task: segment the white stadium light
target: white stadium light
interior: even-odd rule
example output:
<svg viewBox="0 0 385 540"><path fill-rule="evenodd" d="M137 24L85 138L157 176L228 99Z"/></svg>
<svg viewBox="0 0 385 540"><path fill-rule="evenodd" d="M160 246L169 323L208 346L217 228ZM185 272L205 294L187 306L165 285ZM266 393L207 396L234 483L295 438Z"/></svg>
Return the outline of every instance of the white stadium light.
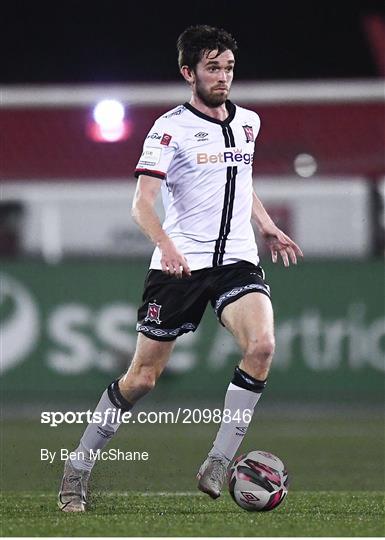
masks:
<svg viewBox="0 0 385 540"><path fill-rule="evenodd" d="M125 109L122 103L114 99L104 99L95 106L93 112L94 125L90 128L90 134L91 138L98 142L116 142L127 138L128 134L128 123L125 119Z"/></svg>
<svg viewBox="0 0 385 540"><path fill-rule="evenodd" d="M294 163L294 169L298 175L304 178L308 178L314 175L317 170L318 166L316 160L312 155L305 153L301 153L295 158Z"/></svg>
<svg viewBox="0 0 385 540"><path fill-rule="evenodd" d="M124 119L125 114L125 110L123 104L116 100L110 99L106 99L99 102L95 107L93 113L94 120L102 127L107 128L111 128L115 126L120 125Z"/></svg>

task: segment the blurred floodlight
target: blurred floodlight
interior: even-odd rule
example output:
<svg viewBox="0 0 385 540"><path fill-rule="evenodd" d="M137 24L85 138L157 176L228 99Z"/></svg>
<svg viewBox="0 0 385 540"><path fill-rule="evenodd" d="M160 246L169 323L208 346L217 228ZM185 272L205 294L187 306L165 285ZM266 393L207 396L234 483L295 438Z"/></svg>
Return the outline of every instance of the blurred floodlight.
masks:
<svg viewBox="0 0 385 540"><path fill-rule="evenodd" d="M317 163L315 159L312 155L305 153L301 153L295 158L294 163L294 169L298 175L304 178L308 178L314 175L317 170Z"/></svg>
<svg viewBox="0 0 385 540"><path fill-rule="evenodd" d="M110 128L117 125L121 124L124 119L125 114L125 110L123 104L116 100L110 99L106 99L99 102L95 107L93 113L94 120L102 127L106 128Z"/></svg>
<svg viewBox="0 0 385 540"><path fill-rule="evenodd" d="M129 124L125 118L125 109L122 103L113 99L106 99L99 102L95 107L93 111L93 115L94 123L88 128L89 135L92 139L98 142L116 142L127 138L129 130Z"/></svg>

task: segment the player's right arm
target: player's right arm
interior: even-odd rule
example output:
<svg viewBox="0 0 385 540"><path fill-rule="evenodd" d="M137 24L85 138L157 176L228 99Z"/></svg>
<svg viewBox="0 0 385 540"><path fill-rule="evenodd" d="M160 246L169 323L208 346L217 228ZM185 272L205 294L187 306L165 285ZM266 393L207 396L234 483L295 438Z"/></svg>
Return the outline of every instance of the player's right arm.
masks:
<svg viewBox="0 0 385 540"><path fill-rule="evenodd" d="M139 175L132 208L132 215L134 220L139 226L146 236L158 247L161 252L161 261L162 271L170 275L174 275L181 278L183 274L192 275L186 259L182 253L176 248L173 242L163 229L155 209L155 202L161 187L161 180L152 176L142 174Z"/></svg>

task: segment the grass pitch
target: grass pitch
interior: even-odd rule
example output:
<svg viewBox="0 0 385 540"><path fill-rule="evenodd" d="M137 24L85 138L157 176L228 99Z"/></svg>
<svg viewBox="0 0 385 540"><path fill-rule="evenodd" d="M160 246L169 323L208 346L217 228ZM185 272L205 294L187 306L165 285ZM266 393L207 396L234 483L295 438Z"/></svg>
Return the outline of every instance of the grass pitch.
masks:
<svg viewBox="0 0 385 540"><path fill-rule="evenodd" d="M383 536L385 532L382 493L351 492L291 492L281 506L272 512L264 513L247 512L237 507L228 494L213 502L207 496L184 493L179 494L155 493L111 493L102 495L94 494L90 511L85 514L63 514L55 508L54 494L16 493L2 497L3 520L2 535L9 536L202 536Z"/></svg>
<svg viewBox="0 0 385 540"><path fill-rule="evenodd" d="M220 499L213 501L196 490L195 472L208 451L217 429L217 425L150 425L122 426L110 446L126 451L147 451L151 458L146 462L101 462L96 465L92 478L91 510L84 514L64 514L56 507L56 496L64 464L58 459L51 464L40 461L40 449L75 448L84 426L69 425L51 428L34 420L9 419L2 424L1 480L2 536L351 536L384 536L384 427L382 414L363 415L353 411L347 415L330 414L321 416L287 415L284 410L278 416L256 415L239 453L254 449L269 450L282 458L288 469L291 482L287 498L277 509L266 513L245 512L233 502L226 490Z"/></svg>

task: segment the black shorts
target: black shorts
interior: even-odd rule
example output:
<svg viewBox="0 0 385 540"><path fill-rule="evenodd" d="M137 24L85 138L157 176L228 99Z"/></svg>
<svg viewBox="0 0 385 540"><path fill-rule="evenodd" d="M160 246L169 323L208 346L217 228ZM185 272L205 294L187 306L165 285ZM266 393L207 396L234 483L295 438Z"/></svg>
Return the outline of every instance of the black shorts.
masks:
<svg viewBox="0 0 385 540"><path fill-rule="evenodd" d="M179 278L165 274L160 270L149 270L144 284L143 303L138 311L137 331L152 339L160 341L172 341L182 334L197 329L209 300L220 322L224 307L250 292L260 292L270 297L270 289L264 280L264 272L261 266L256 266L249 262L242 261L232 264L192 271L191 276Z"/></svg>

